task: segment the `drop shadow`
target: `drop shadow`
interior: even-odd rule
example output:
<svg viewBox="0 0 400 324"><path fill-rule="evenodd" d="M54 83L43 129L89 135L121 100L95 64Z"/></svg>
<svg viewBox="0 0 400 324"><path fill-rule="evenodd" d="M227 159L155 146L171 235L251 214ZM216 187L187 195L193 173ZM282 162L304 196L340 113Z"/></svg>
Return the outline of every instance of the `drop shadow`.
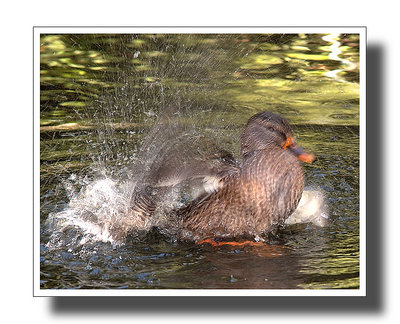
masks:
<svg viewBox="0 0 400 324"><path fill-rule="evenodd" d="M383 55L384 49L381 44L374 44L367 47L367 73L366 96L367 98L366 129L366 216L367 220L366 225L366 262L367 298L369 307L382 311L384 294L383 288L385 285L382 270L385 248L383 245L383 236L382 229L384 228L385 216L384 206L382 202L385 195L385 189L382 159L385 150L383 134L384 127L383 122L386 111L385 101L383 97L383 90L385 87L384 66Z"/></svg>
<svg viewBox="0 0 400 324"><path fill-rule="evenodd" d="M372 313L379 313L383 311L383 286L382 267L384 255L383 238L382 232L384 219L382 200L384 193L383 177L381 156L383 156L383 124L385 109L382 89L384 88L383 63L383 47L379 44L368 45L367 52L367 116L366 121L367 125L367 150L366 154L367 162L366 172L367 176L366 202L367 222L367 297L361 297L51 297L51 311L56 314L71 313L139 313L151 314L168 313L178 313L182 314L195 312L208 313L230 312L273 313L305 313L310 312L314 314L339 311L349 313L365 312Z"/></svg>

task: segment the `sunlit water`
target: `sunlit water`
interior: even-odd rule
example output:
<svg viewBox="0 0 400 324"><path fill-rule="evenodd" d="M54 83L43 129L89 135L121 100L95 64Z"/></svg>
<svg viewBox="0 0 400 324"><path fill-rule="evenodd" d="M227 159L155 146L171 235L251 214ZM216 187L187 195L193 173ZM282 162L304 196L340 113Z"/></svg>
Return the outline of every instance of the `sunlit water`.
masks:
<svg viewBox="0 0 400 324"><path fill-rule="evenodd" d="M355 66L358 59L358 39L356 35L196 35L85 35L44 35L41 39L41 228L41 288L359 288L359 139L358 72ZM146 172L150 160L156 156L154 149L145 154L140 150L152 138L156 148L178 139L161 127L154 134L154 125L164 113L178 121L179 136L213 140L219 147L233 153L239 159L239 138L244 124L250 116L261 110L270 110L286 116L293 125L297 141L306 149L314 153L317 159L312 165L305 165L307 191L324 197L323 212L330 216L326 227L311 223L288 225L263 247L216 247L177 241L172 237L151 229L153 225L163 224L161 218L136 235L121 239L118 233L123 232L132 190ZM165 198L167 204L180 204L183 197L178 194Z"/></svg>

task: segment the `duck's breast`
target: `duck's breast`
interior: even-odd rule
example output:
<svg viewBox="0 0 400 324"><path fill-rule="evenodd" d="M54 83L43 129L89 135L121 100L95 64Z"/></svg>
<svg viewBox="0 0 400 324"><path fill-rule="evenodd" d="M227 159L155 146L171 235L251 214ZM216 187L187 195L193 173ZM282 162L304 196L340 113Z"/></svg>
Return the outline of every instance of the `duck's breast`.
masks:
<svg viewBox="0 0 400 324"><path fill-rule="evenodd" d="M241 183L242 193L246 199L255 201L254 206L254 212L261 215L267 215L271 218L286 218L296 208L301 196L304 186L304 174L301 166L296 157L288 151L280 149L257 152L250 157L244 162L241 174Z"/></svg>
<svg viewBox="0 0 400 324"><path fill-rule="evenodd" d="M302 169L296 158L287 151L281 150L274 152L257 152L245 159L240 173L224 179L225 184L219 191L212 194L201 201L191 206L184 222L184 226L201 237L208 236L253 236L268 232L281 223L294 211L301 197L304 185L304 177Z"/></svg>

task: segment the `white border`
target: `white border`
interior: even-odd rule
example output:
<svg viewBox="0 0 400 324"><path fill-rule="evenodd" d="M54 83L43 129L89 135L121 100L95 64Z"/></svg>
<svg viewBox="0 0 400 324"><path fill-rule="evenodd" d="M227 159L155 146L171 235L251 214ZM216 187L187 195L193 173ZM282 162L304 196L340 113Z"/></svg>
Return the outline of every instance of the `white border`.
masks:
<svg viewBox="0 0 400 324"><path fill-rule="evenodd" d="M35 296L102 296L106 297L119 296L163 296L167 297L172 296L241 296L299 296L301 297L306 296L310 297L323 296L337 296L341 297L358 296L362 297L366 295L360 290L356 289L351 290L343 289L307 290L307 289L236 289L164 289L150 288L148 289L126 289L122 290L112 289L108 290L94 289L43 289L39 291L36 291Z"/></svg>
<svg viewBox="0 0 400 324"><path fill-rule="evenodd" d="M34 132L34 222L33 226L34 234L34 279L33 296L40 296L366 296L366 28L362 27L34 27L33 36L34 90L33 88L34 102L33 126ZM223 289L219 290L211 289L140 289L118 290L88 290L76 289L72 290L62 289L58 290L46 289L40 289L40 34L44 34L105 33L119 34L126 33L211 33L249 33L253 34L264 33L333 33L331 32L348 33L360 33L360 176L360 288L352 290L340 289L311 290L297 289L290 290L282 289Z"/></svg>
<svg viewBox="0 0 400 324"><path fill-rule="evenodd" d="M34 66L33 77L34 86L33 93L34 104L33 119L33 132L34 130L33 138L34 152L33 150L34 160L34 168L33 172L34 176L34 199L33 203L34 211L34 231L33 235L34 241L34 279L33 283L34 287L34 296L45 296L41 293L40 286L40 34L39 30L34 29L33 40L33 46L34 50L33 57L33 62Z"/></svg>

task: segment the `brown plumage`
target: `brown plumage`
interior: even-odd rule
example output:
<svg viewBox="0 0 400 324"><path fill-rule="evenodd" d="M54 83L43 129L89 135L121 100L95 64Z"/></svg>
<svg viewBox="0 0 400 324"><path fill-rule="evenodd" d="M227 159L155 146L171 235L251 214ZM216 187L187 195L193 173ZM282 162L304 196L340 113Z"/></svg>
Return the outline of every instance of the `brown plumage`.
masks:
<svg viewBox="0 0 400 324"><path fill-rule="evenodd" d="M302 195L304 184L304 176L302 167L298 160L313 162L313 156L304 152L295 144L290 126L285 118L270 112L261 112L250 118L243 132L241 139L241 153L243 157L241 164L236 164L230 159L216 158L207 172L208 163L196 163L197 169L192 175L185 167L181 170L185 175L184 179L193 178L201 178L206 182L213 182L212 190L205 191L186 206L170 213L180 220L178 233L179 239L202 240L208 238L255 238L272 231L282 224L285 220L296 208ZM150 199L144 190L133 195L133 209L140 210L142 216L150 217L156 205L156 199ZM143 201L142 205L135 203L135 198L138 202ZM153 179L153 183L158 182Z"/></svg>

